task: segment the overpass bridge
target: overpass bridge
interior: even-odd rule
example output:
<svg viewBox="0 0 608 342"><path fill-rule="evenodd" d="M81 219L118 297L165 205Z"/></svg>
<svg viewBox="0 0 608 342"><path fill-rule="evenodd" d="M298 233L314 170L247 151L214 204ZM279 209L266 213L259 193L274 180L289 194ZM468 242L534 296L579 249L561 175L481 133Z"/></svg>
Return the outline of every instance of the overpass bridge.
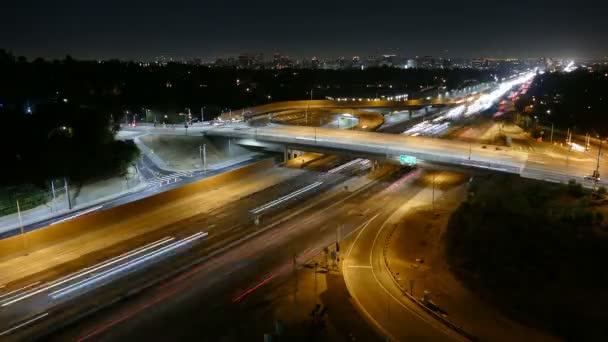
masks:
<svg viewBox="0 0 608 342"><path fill-rule="evenodd" d="M310 127L304 126L288 126L272 125L261 127L252 127L244 126L211 128L201 133L207 136L227 137L237 144L275 149L294 149L292 150L356 155L380 159L399 160L400 156L407 155L428 162L494 170L519 175L523 177L561 183L566 183L572 178L590 188L595 185L583 177L592 173L596 166L596 159L583 156L574 156L551 153L545 151L533 152L514 151L506 147L475 144L459 141L371 132ZM600 169L608 167L605 162L601 161Z"/></svg>
<svg viewBox="0 0 608 342"><path fill-rule="evenodd" d="M304 100L276 102L249 108L229 113L223 113L219 116L224 120L230 120L235 118L247 120L281 111L299 109L303 110L308 109L337 109L341 108L348 109L374 109L378 110L385 109L414 109L432 106L449 106L464 103L466 98L434 98L429 100L425 99L419 99L400 101L376 100L348 100L344 101L340 100Z"/></svg>

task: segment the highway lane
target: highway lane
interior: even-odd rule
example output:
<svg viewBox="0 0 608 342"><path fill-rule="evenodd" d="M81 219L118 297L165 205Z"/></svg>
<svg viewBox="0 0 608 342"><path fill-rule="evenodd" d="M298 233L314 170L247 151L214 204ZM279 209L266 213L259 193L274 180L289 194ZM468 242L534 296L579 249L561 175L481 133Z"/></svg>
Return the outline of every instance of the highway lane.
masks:
<svg viewBox="0 0 608 342"><path fill-rule="evenodd" d="M274 198L279 197L283 194L302 187L319 178L319 174L310 172L293 179L288 183L281 184L268 188L261 193L257 193L213 211L208 215L201 214L175 223L156 231L152 231L143 236L132 241L126 241L123 246L114 246L104 254L118 254L118 251L141 245L144 238L148 241L166 236L181 236L205 229L209 233L209 237L204 241L205 251L216 250L232 242L237 241L244 236L261 228L252 223L252 217L246 214L233 215L237 213L246 213L252 208L256 208ZM0 316L4 316L3 323L7 323L11 326L18 323L36 315L31 313L32 308L26 305L25 308L14 305L15 309L10 311L0 310ZM324 186L316 190L322 193L336 184L348 179L349 176L339 173L320 174L324 180ZM281 220L282 215L287 215L280 210L294 202L282 204L264 213L261 222L261 227L274 219ZM40 278L30 278L29 281L44 281L44 277ZM36 305L35 310L44 309L45 305ZM88 259L99 259L98 256L90 255ZM302 200L309 197L299 196L297 200ZM340 190L336 195L341 195L344 190ZM78 264L82 264L84 260L79 260ZM138 283L144 279L139 279L134 283ZM60 310L67 313L72 310ZM43 297L47 292L39 294ZM200 256L197 252L194 256ZM120 291L120 287L115 290Z"/></svg>
<svg viewBox="0 0 608 342"><path fill-rule="evenodd" d="M403 341L414 340L418 341L463 340L460 336L449 329L414 304L405 300L399 289L395 286L385 268L382 256L385 238L389 231L394 220L403 212L414 206L428 203L428 186L417 183L416 179L423 173L419 173L414 175L410 175L398 184L400 191L387 192L380 194L378 199L371 202L386 207L379 214L371 218L359 232L346 254L343 267L344 277L347 287L363 314L380 332L384 336L389 336L392 340Z"/></svg>
<svg viewBox="0 0 608 342"><path fill-rule="evenodd" d="M335 227L341 223L343 235L351 234L382 207L377 207L372 211L367 210L368 199L374 194L384 191L396 178L389 181L382 181L343 198L343 202L318 198L314 199L312 207L241 246L231 249L208 266L197 268L162 288L167 291L176 291L166 296L160 291L153 291L136 299L131 303L125 303L121 308L96 315L95 322L87 321L80 323L54 336L51 340L61 340L88 337L92 340L148 340L152 338L170 340L220 340L234 341L260 339L262 332L272 330L273 322L260 322L256 316L260 305L267 306L272 304L250 300L257 291L273 291L275 284L283 284L287 279L291 270L292 255L296 254L298 263L304 262L318 252L325 246L334 243L336 236ZM309 203L302 203L295 211ZM234 304L235 297L240 300Z"/></svg>

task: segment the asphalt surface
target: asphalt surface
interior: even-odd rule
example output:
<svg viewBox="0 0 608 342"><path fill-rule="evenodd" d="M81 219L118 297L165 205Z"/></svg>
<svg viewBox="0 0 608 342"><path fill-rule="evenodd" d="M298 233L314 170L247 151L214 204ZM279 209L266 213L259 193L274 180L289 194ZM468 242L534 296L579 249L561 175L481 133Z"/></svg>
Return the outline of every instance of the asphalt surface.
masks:
<svg viewBox="0 0 608 342"><path fill-rule="evenodd" d="M587 186L593 185L589 181L585 181L583 177L590 174L595 168L595 159L588 156L568 153L544 153L544 151L533 151L525 152L497 146L431 138L346 130L338 130L308 127L286 126L269 126L253 128L226 128L209 130L205 134L247 139L299 146L305 149L321 148L347 152L373 154L398 160L400 155L411 155L426 161L452 164L470 167L482 168L511 173L519 174L524 177L564 183L571 179L575 179ZM603 158L600 162L600 169L605 170L608 165ZM603 180L599 183L603 186L607 182Z"/></svg>
<svg viewBox="0 0 608 342"><path fill-rule="evenodd" d="M275 296L281 296L280 288L284 287L292 270L293 255L301 265L328 245L335 243L337 225L341 225L341 235L351 236L376 214L390 214L393 208L380 205L371 210L366 206L371 201L378 201L373 195L386 193L386 189L401 194L401 188L392 183L404 184L401 180L402 173L389 175L378 175L377 181L357 191L335 194L328 197L320 194L287 210L305 210L292 217L279 223L271 229L239 246L230 249L221 255L195 267L178 277L78 323L45 338L52 341L69 340L115 341L140 340L166 340L237 341L262 339L264 332L272 331L275 316L265 320L259 319L260 313L269 310L274 304ZM418 317L410 315L401 319L409 326L420 326L419 330L428 330L425 336L443 336L432 332L434 327L425 325ZM287 326L289 340L307 340L307 336L291 334ZM349 340L353 329L346 328L342 340ZM329 298L325 297L325 304L330 303ZM368 331L364 336L370 336Z"/></svg>
<svg viewBox="0 0 608 342"><path fill-rule="evenodd" d="M348 194L339 186L335 189L337 185L351 177L342 173L324 173L308 172L286 184L280 184L236 202L208 215L201 215L175 224L147 237L149 241L166 236L185 237L203 229L210 234L207 238L188 248L188 253L179 253L174 257L161 261L151 269L146 268L145 273L136 272L105 285L101 288L95 288L77 297L77 303L73 300L57 303L45 303L46 292L38 294L19 303L11 304L10 311L0 312L4 316L13 318L2 320L10 327L18 327L22 324L27 324L14 333L34 336L53 327L59 327L61 322L69 322L70 318L100 306L161 278L169 274L181 265L186 265L204 258L212 258L216 253L225 253L225 248L233 243L241 243L240 239L250 239L252 234L258 234L274 224L281 224L295 213L285 209L308 200L317 203L320 194L331 193L332 200L328 203L320 202L322 206L327 207L337 199ZM280 198L317 180L323 178L323 186L319 186L315 191L286 202L263 214L260 225L253 224L251 216L242 214L253 208L257 208L275 198ZM247 262L241 259L230 267L247 268ZM265 245L273 240L266 237L259 242L265 251L269 246ZM133 247L142 245L142 239L125 244ZM256 244L246 243L245 252L250 252ZM209 277L216 275L220 278L229 272L214 273ZM314 235L304 234L304 237L317 241ZM298 232L297 225L285 231ZM38 321L27 323L41 315L46 315ZM279 243L275 247L283 249L284 243ZM257 267L253 267L254 274L259 275ZM25 329L29 324L33 324L31 329ZM352 172L360 172L356 166ZM20 339L24 335L13 335ZM330 236L336 236L333 231Z"/></svg>
<svg viewBox="0 0 608 342"><path fill-rule="evenodd" d="M123 195L107 201L94 204L56 216L46 219L24 226L24 232L28 232L45 227L90 213L102 211L135 201L191 183L251 164L269 156L259 156L243 162L237 163L225 168L214 170L193 172L188 174L166 171L158 168L147 156L143 155L137 163L139 172L141 172L146 182L150 182L146 188L140 191ZM20 228L0 233L0 240L21 234ZM157 179L166 179L163 183L156 182Z"/></svg>
<svg viewBox="0 0 608 342"><path fill-rule="evenodd" d="M428 185L422 185L416 182L419 172L413 172L394 185L398 188L391 191L387 191L369 201L368 209L377 206L384 208L370 218L358 233L346 254L343 269L346 285L354 300L359 306L361 311L382 335L398 341L423 341L466 340L429 315L423 310L403 296L400 289L395 285L384 263L383 253L386 237L401 213L424 202L428 206L428 196L424 196L423 191L428 191Z"/></svg>

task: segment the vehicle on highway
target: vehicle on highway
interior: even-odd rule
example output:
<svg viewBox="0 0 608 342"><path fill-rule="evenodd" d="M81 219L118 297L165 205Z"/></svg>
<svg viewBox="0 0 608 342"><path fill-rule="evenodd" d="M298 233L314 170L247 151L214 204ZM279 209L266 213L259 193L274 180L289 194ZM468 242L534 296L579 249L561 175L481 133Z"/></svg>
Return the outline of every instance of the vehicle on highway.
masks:
<svg viewBox="0 0 608 342"><path fill-rule="evenodd" d="M600 177L598 176L590 175L586 175L585 177L584 175L584 180L598 182L600 181Z"/></svg>

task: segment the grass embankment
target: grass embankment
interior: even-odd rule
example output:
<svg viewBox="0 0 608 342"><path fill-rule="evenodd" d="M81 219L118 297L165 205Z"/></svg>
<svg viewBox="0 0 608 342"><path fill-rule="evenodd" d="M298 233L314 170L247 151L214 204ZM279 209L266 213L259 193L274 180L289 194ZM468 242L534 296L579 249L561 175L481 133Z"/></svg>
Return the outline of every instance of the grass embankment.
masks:
<svg viewBox="0 0 608 342"><path fill-rule="evenodd" d="M477 179L471 183L469 197L452 215L445 237L447 257L451 267L465 283L515 319L544 328L568 340L608 340L608 327L605 323L605 315L608 310L608 269L605 264L608 259L608 227L603 218L608 207L601 196L592 196L576 185L565 186L528 180L504 175L495 175L490 177Z"/></svg>

